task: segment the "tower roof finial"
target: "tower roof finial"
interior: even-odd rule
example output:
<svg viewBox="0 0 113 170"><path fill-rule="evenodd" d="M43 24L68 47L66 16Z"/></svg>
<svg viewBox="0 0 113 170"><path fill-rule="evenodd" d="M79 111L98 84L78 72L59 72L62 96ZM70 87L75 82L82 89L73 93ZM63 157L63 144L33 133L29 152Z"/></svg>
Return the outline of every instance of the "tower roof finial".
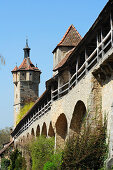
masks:
<svg viewBox="0 0 113 170"><path fill-rule="evenodd" d="M26 45L28 45L28 38L26 38Z"/></svg>
<svg viewBox="0 0 113 170"><path fill-rule="evenodd" d="M26 45L24 49L23 48L24 52L24 58L30 57L30 49L28 45L28 38L26 36Z"/></svg>
<svg viewBox="0 0 113 170"><path fill-rule="evenodd" d="M26 37L26 46L28 49L28 37Z"/></svg>

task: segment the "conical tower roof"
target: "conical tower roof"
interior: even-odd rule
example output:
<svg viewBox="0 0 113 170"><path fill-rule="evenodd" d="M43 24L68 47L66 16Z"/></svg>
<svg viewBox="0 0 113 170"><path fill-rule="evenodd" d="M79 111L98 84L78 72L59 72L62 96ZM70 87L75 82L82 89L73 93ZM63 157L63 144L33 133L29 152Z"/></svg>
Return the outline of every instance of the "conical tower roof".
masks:
<svg viewBox="0 0 113 170"><path fill-rule="evenodd" d="M37 71L41 73L41 72L36 65L36 68L32 63L30 59L29 52L30 49L28 45L28 40L26 40L26 45L24 49L24 58L20 66L19 67L15 66L16 67L12 70L12 74L14 72L21 71L25 71L23 70L27 71L29 70L36 71Z"/></svg>
<svg viewBox="0 0 113 170"><path fill-rule="evenodd" d="M57 47L64 46L76 47L81 40L82 38L80 34L78 32L73 25L70 25L70 26L66 32L62 39L56 47L53 52L55 51Z"/></svg>

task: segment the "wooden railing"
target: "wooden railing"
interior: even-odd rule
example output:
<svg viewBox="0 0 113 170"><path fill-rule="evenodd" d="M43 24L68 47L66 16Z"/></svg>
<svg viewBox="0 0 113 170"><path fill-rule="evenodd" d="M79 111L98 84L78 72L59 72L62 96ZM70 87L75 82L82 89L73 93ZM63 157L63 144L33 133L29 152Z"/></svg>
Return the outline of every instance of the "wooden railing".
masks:
<svg viewBox="0 0 113 170"><path fill-rule="evenodd" d="M109 51L110 48L112 48L113 41L112 38L112 32L113 30L110 30L109 32L102 41L103 42L99 43L95 50L91 53L91 55L87 58L83 64L78 70L78 71L74 73L74 75L70 78L69 82L68 82L62 86L52 92L52 99L53 101L60 98L71 90L80 80L81 79L84 77L87 72L88 71L97 63L99 62L101 58L103 58L105 54Z"/></svg>
<svg viewBox="0 0 113 170"><path fill-rule="evenodd" d="M18 132L15 136L16 137L17 137L24 131L30 127L32 123L33 123L40 118L51 109L51 101L49 101L44 107L39 110L37 111L39 112L34 113L32 117L26 120L26 121L22 127L20 128Z"/></svg>

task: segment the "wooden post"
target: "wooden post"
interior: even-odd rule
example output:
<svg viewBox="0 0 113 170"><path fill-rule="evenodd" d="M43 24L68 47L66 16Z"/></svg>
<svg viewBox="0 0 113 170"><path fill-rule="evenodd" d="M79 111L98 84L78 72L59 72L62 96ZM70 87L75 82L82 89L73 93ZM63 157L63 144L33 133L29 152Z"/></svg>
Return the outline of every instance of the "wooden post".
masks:
<svg viewBox="0 0 113 170"><path fill-rule="evenodd" d="M99 59L99 49L98 44L99 46L98 36L98 32L97 35L97 63Z"/></svg>
<svg viewBox="0 0 113 170"><path fill-rule="evenodd" d="M29 117L28 119L28 128L29 126Z"/></svg>
<svg viewBox="0 0 113 170"><path fill-rule="evenodd" d="M44 102L43 111L45 114L45 104Z"/></svg>
<svg viewBox="0 0 113 170"><path fill-rule="evenodd" d="M111 45L113 48L113 23L112 10L110 14L110 19L111 31Z"/></svg>
<svg viewBox="0 0 113 170"><path fill-rule="evenodd" d="M52 90L53 92L52 87L51 85L51 87L51 102L53 102L53 97Z"/></svg>
<svg viewBox="0 0 113 170"><path fill-rule="evenodd" d="M58 76L58 99L60 96L60 80Z"/></svg>
<svg viewBox="0 0 113 170"><path fill-rule="evenodd" d="M103 51L104 46L103 41L102 43L103 39L102 26L101 28L101 38L102 46L101 44L102 50L102 58L104 55L104 49Z"/></svg>
<svg viewBox="0 0 113 170"><path fill-rule="evenodd" d="M78 81L77 76L78 67L79 57L77 57L76 70L76 85Z"/></svg>
<svg viewBox="0 0 113 170"><path fill-rule="evenodd" d="M86 75L88 71L88 62L86 61L88 57L87 52L85 47L85 65Z"/></svg>
<svg viewBox="0 0 113 170"><path fill-rule="evenodd" d="M68 72L69 79L68 83L69 81L68 86L68 93L70 90L70 84L71 74L69 70Z"/></svg>

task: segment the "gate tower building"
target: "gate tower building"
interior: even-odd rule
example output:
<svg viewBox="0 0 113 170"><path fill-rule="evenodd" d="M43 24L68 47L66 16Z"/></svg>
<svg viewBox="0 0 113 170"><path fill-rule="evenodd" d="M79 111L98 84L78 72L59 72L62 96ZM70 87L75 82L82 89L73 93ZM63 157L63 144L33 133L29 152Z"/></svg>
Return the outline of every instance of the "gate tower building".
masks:
<svg viewBox="0 0 113 170"><path fill-rule="evenodd" d="M30 49L28 45L28 40L26 40L26 45L24 49L24 58L20 66L19 67L15 66L15 67L12 71L13 76L14 90L14 128L16 125L17 116L20 110L24 105L26 103L32 101L36 101L36 100L39 96L39 90L40 76L41 72L36 65L36 68L32 63L30 59Z"/></svg>

